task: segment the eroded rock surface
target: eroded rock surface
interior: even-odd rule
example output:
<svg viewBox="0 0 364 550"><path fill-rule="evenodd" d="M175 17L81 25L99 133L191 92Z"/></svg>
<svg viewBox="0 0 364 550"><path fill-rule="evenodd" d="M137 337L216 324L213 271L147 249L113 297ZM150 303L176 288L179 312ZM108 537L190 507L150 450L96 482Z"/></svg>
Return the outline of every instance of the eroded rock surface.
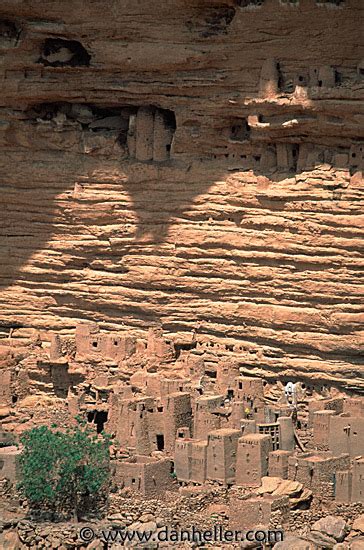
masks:
<svg viewBox="0 0 364 550"><path fill-rule="evenodd" d="M278 374L338 383L347 388L362 388L362 295L359 276L362 265L363 69L361 0L331 1L178 0L159 2L152 0L109 2L77 0L58 2L1 1L0 46L2 87L0 139L1 143L0 326L5 337L13 328L27 326L72 332L78 319L98 320L104 329L143 331L159 320L171 337L183 339L195 333L195 351L213 363L223 356L239 361L245 372L275 378Z"/></svg>

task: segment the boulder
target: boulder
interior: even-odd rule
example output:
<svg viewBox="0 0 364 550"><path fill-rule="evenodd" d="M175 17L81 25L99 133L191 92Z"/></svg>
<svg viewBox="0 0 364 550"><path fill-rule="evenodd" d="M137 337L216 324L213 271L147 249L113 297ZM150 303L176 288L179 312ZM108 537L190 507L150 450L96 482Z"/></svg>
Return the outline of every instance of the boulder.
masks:
<svg viewBox="0 0 364 550"><path fill-rule="evenodd" d="M150 521L143 523L141 529L142 532L153 532L157 530L157 525L155 521Z"/></svg>
<svg viewBox="0 0 364 550"><path fill-rule="evenodd" d="M163 520L163 518L158 517L155 519L157 526L157 528L160 528L165 526L165 520Z"/></svg>
<svg viewBox="0 0 364 550"><path fill-rule="evenodd" d="M332 537L325 534L319 531L314 531L313 529L307 536L308 540L309 540L313 543L320 548L329 549L329 550L333 549L337 541Z"/></svg>
<svg viewBox="0 0 364 550"><path fill-rule="evenodd" d="M0 538L0 548L3 550L20 550L22 546L21 542L18 535L16 531L8 531L4 533L3 533Z"/></svg>
<svg viewBox="0 0 364 550"><path fill-rule="evenodd" d="M277 489L283 480L282 479L278 477L274 477L264 476L261 481L262 481L262 485L257 490L257 494L260 494L271 493Z"/></svg>
<svg viewBox="0 0 364 550"><path fill-rule="evenodd" d="M154 515L149 513L145 513L139 518L139 522L140 521L144 523L151 522L151 521L155 521L155 519Z"/></svg>
<svg viewBox="0 0 364 550"><path fill-rule="evenodd" d="M322 518L316 522L312 525L312 530L320 532L330 537L332 537L339 542L343 541L346 535L348 530L346 522L343 518L336 516L327 516Z"/></svg>
<svg viewBox="0 0 364 550"><path fill-rule="evenodd" d="M364 514L361 514L354 522L352 528L355 531L359 531L359 532L364 534Z"/></svg>
<svg viewBox="0 0 364 550"><path fill-rule="evenodd" d="M111 521L121 521L125 520L125 518L124 514L119 513L115 513L107 516L107 519Z"/></svg>
<svg viewBox="0 0 364 550"><path fill-rule="evenodd" d="M282 480L277 489L274 490L272 494L275 496L282 496L287 495L285 496L291 497L298 496L301 492L303 488L303 484L297 481L287 480Z"/></svg>
<svg viewBox="0 0 364 550"><path fill-rule="evenodd" d="M299 537L289 535L282 541L274 545L274 550L316 550L316 546L311 542L306 540Z"/></svg>
<svg viewBox="0 0 364 550"><path fill-rule="evenodd" d="M136 531L140 532L144 531L144 525L142 522L138 521L136 521L129 525L128 530L129 531Z"/></svg>
<svg viewBox="0 0 364 550"><path fill-rule="evenodd" d="M11 411L9 407L2 406L1 408L0 406L0 416L1 418L9 416Z"/></svg>

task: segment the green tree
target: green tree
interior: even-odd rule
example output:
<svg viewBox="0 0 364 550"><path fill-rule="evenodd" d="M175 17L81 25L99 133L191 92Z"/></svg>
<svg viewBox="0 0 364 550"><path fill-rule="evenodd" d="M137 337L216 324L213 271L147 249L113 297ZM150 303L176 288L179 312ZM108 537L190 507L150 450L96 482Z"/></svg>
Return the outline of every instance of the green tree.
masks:
<svg viewBox="0 0 364 550"><path fill-rule="evenodd" d="M21 438L23 449L20 458L21 481L18 488L26 498L32 511L49 512L58 517L72 515L78 519L87 513L98 510L102 504L106 501L109 489L110 470L109 453L110 438L103 434L98 436L92 431L80 423L76 427L62 431L55 427L51 429L46 426L37 427L25 432Z"/></svg>

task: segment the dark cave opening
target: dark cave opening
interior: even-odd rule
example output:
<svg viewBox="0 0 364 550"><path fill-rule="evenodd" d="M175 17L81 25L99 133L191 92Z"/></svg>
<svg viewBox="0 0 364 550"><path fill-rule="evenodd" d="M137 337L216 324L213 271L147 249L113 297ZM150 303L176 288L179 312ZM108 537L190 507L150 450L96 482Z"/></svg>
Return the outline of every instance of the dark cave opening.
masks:
<svg viewBox="0 0 364 550"><path fill-rule="evenodd" d="M72 66L70 67L83 66L89 66L90 64L91 56L80 42L73 40L67 40L59 38L47 38L44 42L41 49L41 55L38 62L46 66L57 67Z"/></svg>

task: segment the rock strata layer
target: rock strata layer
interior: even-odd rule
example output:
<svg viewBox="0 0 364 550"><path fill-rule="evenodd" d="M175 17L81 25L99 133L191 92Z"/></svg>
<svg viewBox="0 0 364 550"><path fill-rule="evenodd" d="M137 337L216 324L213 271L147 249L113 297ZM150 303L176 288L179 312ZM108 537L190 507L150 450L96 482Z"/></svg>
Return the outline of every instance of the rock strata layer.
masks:
<svg viewBox="0 0 364 550"><path fill-rule="evenodd" d="M312 378L356 389L362 387L363 302L361 285L363 209L362 179L364 134L362 1L211 1L197 0L104 2L80 0L49 1L1 0L0 47L2 93L0 99L1 188L0 201L0 329L4 335L21 326L72 332L78 320L97 320L103 328L141 333L156 322L180 342L196 334L195 352L213 363L225 356L238 361L247 374Z"/></svg>

